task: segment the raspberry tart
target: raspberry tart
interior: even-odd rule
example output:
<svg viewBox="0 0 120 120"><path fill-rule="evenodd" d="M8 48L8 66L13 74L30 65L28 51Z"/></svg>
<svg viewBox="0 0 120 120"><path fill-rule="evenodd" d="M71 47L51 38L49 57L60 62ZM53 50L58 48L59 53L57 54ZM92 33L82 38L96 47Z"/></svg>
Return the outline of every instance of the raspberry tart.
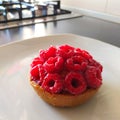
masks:
<svg viewBox="0 0 120 120"><path fill-rule="evenodd" d="M68 45L63 45L59 46L50 46L48 49L44 50L40 50L38 56L33 59L31 64L30 75L30 83L39 96L44 100L50 104L54 106L65 107L71 107L79 105L87 101L93 96L94 96L102 84L102 72L103 68L102 65L93 58L92 55L85 50Z"/></svg>

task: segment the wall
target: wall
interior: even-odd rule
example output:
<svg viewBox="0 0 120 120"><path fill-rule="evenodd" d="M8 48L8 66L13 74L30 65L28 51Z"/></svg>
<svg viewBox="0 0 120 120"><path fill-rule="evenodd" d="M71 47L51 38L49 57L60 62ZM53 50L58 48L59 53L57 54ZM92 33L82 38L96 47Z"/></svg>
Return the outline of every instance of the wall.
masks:
<svg viewBox="0 0 120 120"><path fill-rule="evenodd" d="M72 7L85 9L90 10L96 11L99 12L106 13L111 15L120 16L120 0L61 0L61 3L64 5L68 5Z"/></svg>
<svg viewBox="0 0 120 120"><path fill-rule="evenodd" d="M106 12L111 14L120 16L120 0L108 0L108 2Z"/></svg>

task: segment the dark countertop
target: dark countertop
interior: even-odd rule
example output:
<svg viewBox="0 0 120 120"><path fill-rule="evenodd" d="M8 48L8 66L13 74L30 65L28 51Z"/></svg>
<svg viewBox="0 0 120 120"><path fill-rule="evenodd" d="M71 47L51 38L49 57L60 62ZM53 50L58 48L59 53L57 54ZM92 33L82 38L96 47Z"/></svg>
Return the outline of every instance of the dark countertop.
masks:
<svg viewBox="0 0 120 120"><path fill-rule="evenodd" d="M44 36L53 34L70 33L75 34L92 38L100 40L114 45L120 47L120 24L109 22L94 18L85 16L82 17L81 17L69 19L59 21L43 23L35 24L27 26L20 27L8 29L2 30L0 30L0 45L1 45L15 41L19 41L25 39L36 37Z"/></svg>

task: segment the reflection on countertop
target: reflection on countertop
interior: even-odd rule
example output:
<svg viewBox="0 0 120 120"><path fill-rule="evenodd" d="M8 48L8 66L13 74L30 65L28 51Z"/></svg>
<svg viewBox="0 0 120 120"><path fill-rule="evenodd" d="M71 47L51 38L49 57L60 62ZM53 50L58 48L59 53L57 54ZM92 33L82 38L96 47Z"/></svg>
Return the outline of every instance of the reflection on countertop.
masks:
<svg viewBox="0 0 120 120"><path fill-rule="evenodd" d="M2 30L0 32L0 45L4 45L4 44L16 41L18 41L35 37L39 37L48 35L55 34L70 33L75 34L92 38L100 40L104 42L109 43L118 47L120 47L120 24L113 23L111 22L105 21L91 17L85 16L81 16L83 17L79 17L70 19L62 20L51 22L42 23L29 25L30 26L25 26L8 29Z"/></svg>

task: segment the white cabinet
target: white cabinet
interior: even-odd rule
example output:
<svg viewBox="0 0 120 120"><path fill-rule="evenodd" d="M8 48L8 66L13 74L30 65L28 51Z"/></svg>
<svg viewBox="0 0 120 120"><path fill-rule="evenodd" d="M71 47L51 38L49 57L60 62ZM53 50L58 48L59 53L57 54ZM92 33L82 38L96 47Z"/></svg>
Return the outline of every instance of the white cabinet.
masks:
<svg viewBox="0 0 120 120"><path fill-rule="evenodd" d="M115 15L120 15L120 0L108 0L108 2L106 10L107 13Z"/></svg>
<svg viewBox="0 0 120 120"><path fill-rule="evenodd" d="M105 11L106 3L107 0L61 0L62 4L67 5L74 7L78 7L79 9L79 7L85 9L94 10L95 11L104 12Z"/></svg>
<svg viewBox="0 0 120 120"><path fill-rule="evenodd" d="M72 7L86 9L95 11L103 13L106 13L111 15L120 16L120 0L61 0L61 3L65 5L68 5Z"/></svg>

